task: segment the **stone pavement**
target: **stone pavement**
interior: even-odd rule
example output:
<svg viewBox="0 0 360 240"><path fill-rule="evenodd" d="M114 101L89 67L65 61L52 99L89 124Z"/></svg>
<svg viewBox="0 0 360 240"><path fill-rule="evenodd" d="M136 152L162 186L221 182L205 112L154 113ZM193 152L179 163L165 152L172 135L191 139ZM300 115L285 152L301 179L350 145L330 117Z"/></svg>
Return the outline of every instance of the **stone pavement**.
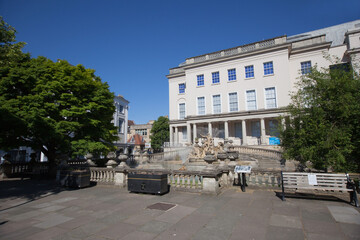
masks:
<svg viewBox="0 0 360 240"><path fill-rule="evenodd" d="M127 239L131 240L162 239L265 239L360 239L360 214L358 209L343 201L335 201L299 198L288 198L284 203L276 196L274 190L249 189L244 193L236 188L226 190L217 196L203 195L196 193L171 192L162 196L130 193L126 190L110 186L97 186L76 190L70 190L59 188L52 182L46 181L15 180L11 181L0 181L0 239L39 239ZM166 211L146 208L151 205L159 202L175 204L175 206ZM345 195L346 201L349 196Z"/></svg>

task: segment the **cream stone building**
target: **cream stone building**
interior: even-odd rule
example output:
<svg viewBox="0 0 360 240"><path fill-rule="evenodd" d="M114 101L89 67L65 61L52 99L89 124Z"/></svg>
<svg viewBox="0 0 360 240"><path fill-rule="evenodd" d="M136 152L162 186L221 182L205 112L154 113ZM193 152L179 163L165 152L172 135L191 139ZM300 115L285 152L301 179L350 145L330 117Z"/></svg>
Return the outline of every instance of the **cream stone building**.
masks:
<svg viewBox="0 0 360 240"><path fill-rule="evenodd" d="M119 95L114 98L115 111L113 115L113 121L112 121L117 130L118 141L114 143L119 147L126 147L128 138L127 140L128 119L129 101L124 98L123 96Z"/></svg>
<svg viewBox="0 0 360 240"><path fill-rule="evenodd" d="M327 56L336 57L343 63L353 64L360 61L360 20L350 22L293 36L282 36L262 41L189 58L177 67L170 69L170 73L167 77L169 84L170 145L179 145L192 144L196 138L209 134L214 137L215 142L225 139L232 139L236 145L270 145L278 143L277 133L278 117L287 114L285 108L290 102L290 92L294 91L296 82L302 74L307 74L312 66L328 67L334 64Z"/></svg>
<svg viewBox="0 0 360 240"><path fill-rule="evenodd" d="M143 137L147 144L151 142L151 137L150 139L152 126L154 122L154 120L150 120L147 124L135 124L130 126L130 130L128 136L128 138L136 134L138 134Z"/></svg>

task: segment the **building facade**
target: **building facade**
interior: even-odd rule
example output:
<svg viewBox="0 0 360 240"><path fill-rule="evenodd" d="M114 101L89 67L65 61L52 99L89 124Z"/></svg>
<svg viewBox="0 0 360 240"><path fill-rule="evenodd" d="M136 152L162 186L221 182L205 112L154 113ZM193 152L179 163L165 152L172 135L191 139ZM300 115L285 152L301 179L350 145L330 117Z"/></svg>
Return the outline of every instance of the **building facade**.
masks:
<svg viewBox="0 0 360 240"><path fill-rule="evenodd" d="M337 57L342 63L360 63L360 20L350 22L293 36L283 36L198 56L189 58L177 67L170 69L168 77L169 90L170 144L177 145L193 144L196 139L208 134L214 137L215 143L224 139L232 139L236 145L270 145L278 143L278 116L287 115L285 108L291 102L290 93L296 90L295 84L301 75L309 72L311 67L328 67L333 64L330 59L323 56Z"/></svg>
<svg viewBox="0 0 360 240"><path fill-rule="evenodd" d="M152 126L154 122L154 120L150 120L147 124L137 124L131 125L129 129L130 129L128 139L129 137L134 135L137 134L143 137L146 143L150 143L151 141L151 137L150 139Z"/></svg>
<svg viewBox="0 0 360 240"><path fill-rule="evenodd" d="M119 95L115 96L114 100L115 110L113 117L113 122L114 124L117 128L117 134L119 138L115 143L116 145L121 146L126 146L127 143L128 119L129 101L124 98L123 96Z"/></svg>

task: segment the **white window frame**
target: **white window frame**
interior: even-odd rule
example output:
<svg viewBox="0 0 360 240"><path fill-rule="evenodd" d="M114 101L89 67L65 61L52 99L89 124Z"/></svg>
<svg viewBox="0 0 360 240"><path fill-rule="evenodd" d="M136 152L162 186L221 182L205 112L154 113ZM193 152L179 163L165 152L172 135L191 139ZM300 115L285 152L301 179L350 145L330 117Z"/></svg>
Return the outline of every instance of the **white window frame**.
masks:
<svg viewBox="0 0 360 240"><path fill-rule="evenodd" d="M245 90L245 102L246 110L248 111L252 111L258 110L258 102L257 93L256 89L249 89ZM253 109L251 110L248 109L247 92L250 91L255 91L255 103L256 109L254 110Z"/></svg>
<svg viewBox="0 0 360 240"><path fill-rule="evenodd" d="M238 92L231 92L229 93L228 94L228 112L238 112L239 110L239 96ZM236 93L237 97L237 111L231 111L230 102L230 94L233 94L231 93Z"/></svg>
<svg viewBox="0 0 360 240"><path fill-rule="evenodd" d="M206 97L204 96L200 96L196 97L196 108L197 110L196 109L197 115L206 115ZM199 114L199 107L198 102L199 104L198 99L200 98L204 98L204 114Z"/></svg>
<svg viewBox="0 0 360 240"><path fill-rule="evenodd" d="M264 103L265 109L274 109L278 108L277 92L277 90L275 86L270 86L272 87L265 87L264 90ZM268 108L267 103L266 93L266 89L270 89L268 88L274 88L275 92L275 104L276 106L272 108Z"/></svg>
<svg viewBox="0 0 360 240"><path fill-rule="evenodd" d="M181 120L185 118L186 118L186 103L179 103L178 106L178 115L179 113L178 117L179 115L178 119ZM181 118L180 109L180 105L183 104L184 104L184 109L185 115L184 113L184 118Z"/></svg>
<svg viewBox="0 0 360 240"><path fill-rule="evenodd" d="M215 114L221 114L222 112L222 107L221 94L216 94L212 95L212 113ZM220 112L219 113L215 113L214 108L214 96L219 96L220 98Z"/></svg>

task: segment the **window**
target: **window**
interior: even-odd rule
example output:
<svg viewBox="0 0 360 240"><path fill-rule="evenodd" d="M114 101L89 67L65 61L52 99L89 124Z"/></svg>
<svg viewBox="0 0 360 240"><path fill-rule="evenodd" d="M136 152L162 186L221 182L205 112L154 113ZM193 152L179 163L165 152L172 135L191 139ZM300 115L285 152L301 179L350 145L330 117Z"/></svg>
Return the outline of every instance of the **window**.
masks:
<svg viewBox="0 0 360 240"><path fill-rule="evenodd" d="M147 134L147 129L135 129L135 133L138 134L142 136L146 136Z"/></svg>
<svg viewBox="0 0 360 240"><path fill-rule="evenodd" d="M215 84L220 82L219 77L219 72L213 72L212 75L212 83Z"/></svg>
<svg viewBox="0 0 360 240"><path fill-rule="evenodd" d="M228 72L228 81L235 81L236 79L236 69L229 69Z"/></svg>
<svg viewBox="0 0 360 240"><path fill-rule="evenodd" d="M205 97L199 97L197 98L198 102L198 115L205 115Z"/></svg>
<svg viewBox="0 0 360 240"><path fill-rule="evenodd" d="M197 75L197 86L204 86L204 75L203 74L201 75Z"/></svg>
<svg viewBox="0 0 360 240"><path fill-rule="evenodd" d="M124 113L124 109L123 105L119 105L119 111L120 113Z"/></svg>
<svg viewBox="0 0 360 240"><path fill-rule="evenodd" d="M248 78L253 78L254 76L254 69L253 65L249 65L251 66L246 66L245 69L245 77Z"/></svg>
<svg viewBox="0 0 360 240"><path fill-rule="evenodd" d="M260 138L259 137L261 136L260 123L259 121L254 121L256 122L251 122L251 136L256 137Z"/></svg>
<svg viewBox="0 0 360 240"><path fill-rule="evenodd" d="M185 110L185 103L181 103L180 105L179 103L179 119L184 119L185 117L185 113L186 115Z"/></svg>
<svg viewBox="0 0 360 240"><path fill-rule="evenodd" d="M303 75L307 74L311 72L311 61L307 61L305 62L301 62L301 74Z"/></svg>
<svg viewBox="0 0 360 240"><path fill-rule="evenodd" d="M235 92L233 93L229 93L229 111L231 112L238 111L238 100L237 93Z"/></svg>
<svg viewBox="0 0 360 240"><path fill-rule="evenodd" d="M221 100L220 95L213 95L213 112L214 114L221 113Z"/></svg>
<svg viewBox="0 0 360 240"><path fill-rule="evenodd" d="M257 109L256 102L256 94L255 90L249 90L247 91L246 92L247 108L247 110L255 110Z"/></svg>
<svg viewBox="0 0 360 240"><path fill-rule="evenodd" d="M182 138L183 140L187 140L187 128L186 127L182 127Z"/></svg>
<svg viewBox="0 0 360 240"><path fill-rule="evenodd" d="M179 83L179 94L185 93L185 83L181 83L180 85Z"/></svg>
<svg viewBox="0 0 360 240"><path fill-rule="evenodd" d="M277 107L276 100L276 96L275 87L270 87L272 88L265 88L265 92L266 106L267 109L271 108L275 108Z"/></svg>
<svg viewBox="0 0 360 240"><path fill-rule="evenodd" d="M243 139L242 138L242 123L240 122L236 122L235 125L235 137Z"/></svg>
<svg viewBox="0 0 360 240"><path fill-rule="evenodd" d="M119 119L118 132L120 133L124 133L124 125L123 127L124 123L123 125L124 121L123 119Z"/></svg>
<svg viewBox="0 0 360 240"><path fill-rule="evenodd" d="M272 75L274 73L273 70L273 62L267 62L263 63L264 67L264 75Z"/></svg>

